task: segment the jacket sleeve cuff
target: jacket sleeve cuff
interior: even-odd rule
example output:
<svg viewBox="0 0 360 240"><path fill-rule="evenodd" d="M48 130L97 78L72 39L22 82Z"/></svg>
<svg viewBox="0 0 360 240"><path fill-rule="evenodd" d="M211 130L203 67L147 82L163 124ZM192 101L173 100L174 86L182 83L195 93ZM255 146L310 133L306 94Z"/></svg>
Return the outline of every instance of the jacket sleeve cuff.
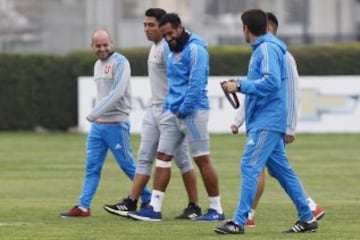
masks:
<svg viewBox="0 0 360 240"><path fill-rule="evenodd" d="M286 134L288 135L295 136L295 131L296 133L295 129L289 128L286 129Z"/></svg>
<svg viewBox="0 0 360 240"><path fill-rule="evenodd" d="M241 80L239 77L237 80L237 91L240 92L241 92Z"/></svg>

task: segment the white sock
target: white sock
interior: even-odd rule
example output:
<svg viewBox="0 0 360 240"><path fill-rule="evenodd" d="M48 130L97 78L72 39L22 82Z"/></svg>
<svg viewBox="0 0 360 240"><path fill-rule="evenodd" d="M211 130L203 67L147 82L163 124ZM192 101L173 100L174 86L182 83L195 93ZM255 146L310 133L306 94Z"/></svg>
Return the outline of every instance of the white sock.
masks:
<svg viewBox="0 0 360 240"><path fill-rule="evenodd" d="M214 209L220 214L224 213L223 212L223 210L221 206L220 196L215 196L217 197L209 197L210 205L209 207L210 209Z"/></svg>
<svg viewBox="0 0 360 240"><path fill-rule="evenodd" d="M77 207L84 212L86 212L88 209L80 206Z"/></svg>
<svg viewBox="0 0 360 240"><path fill-rule="evenodd" d="M255 209L251 209L248 214L248 219L249 219L253 220L255 215Z"/></svg>
<svg viewBox="0 0 360 240"><path fill-rule="evenodd" d="M164 198L165 193L157 190L153 190L152 192L150 204L153 208L155 212L161 212L162 203Z"/></svg>
<svg viewBox="0 0 360 240"><path fill-rule="evenodd" d="M306 222L309 223L316 222L317 221L315 217L314 217L309 221Z"/></svg>
<svg viewBox="0 0 360 240"><path fill-rule="evenodd" d="M310 210L313 211L316 209L317 205L311 197L308 197L307 200Z"/></svg>

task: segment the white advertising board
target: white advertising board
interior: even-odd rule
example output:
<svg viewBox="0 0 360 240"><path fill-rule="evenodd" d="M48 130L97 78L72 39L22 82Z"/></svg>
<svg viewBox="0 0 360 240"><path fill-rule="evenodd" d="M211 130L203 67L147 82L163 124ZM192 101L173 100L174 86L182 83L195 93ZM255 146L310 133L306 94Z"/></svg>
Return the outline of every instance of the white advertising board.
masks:
<svg viewBox="0 0 360 240"><path fill-rule="evenodd" d="M299 83L301 103L297 129L297 133L360 133L360 76L302 76ZM211 76L209 79L208 90L211 107L209 126L210 133L230 133L229 127L235 115L235 111L227 101L220 87L220 82L230 78L225 76ZM132 77L133 108L130 116L132 133L140 133L142 120L150 94L149 90L150 88L148 77ZM86 119L86 117L94 105L96 94L95 84L91 77L79 77L78 82L78 126L79 132L89 132L90 124Z"/></svg>

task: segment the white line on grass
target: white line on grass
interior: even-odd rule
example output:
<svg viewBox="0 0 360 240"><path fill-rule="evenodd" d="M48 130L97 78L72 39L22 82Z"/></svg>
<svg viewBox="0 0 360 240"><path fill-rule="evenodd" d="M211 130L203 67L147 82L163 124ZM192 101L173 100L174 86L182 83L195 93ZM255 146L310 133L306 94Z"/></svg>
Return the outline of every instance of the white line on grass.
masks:
<svg viewBox="0 0 360 240"><path fill-rule="evenodd" d="M20 226L29 225L33 225L44 224L42 223L37 223L21 222L0 222L0 227L7 226Z"/></svg>

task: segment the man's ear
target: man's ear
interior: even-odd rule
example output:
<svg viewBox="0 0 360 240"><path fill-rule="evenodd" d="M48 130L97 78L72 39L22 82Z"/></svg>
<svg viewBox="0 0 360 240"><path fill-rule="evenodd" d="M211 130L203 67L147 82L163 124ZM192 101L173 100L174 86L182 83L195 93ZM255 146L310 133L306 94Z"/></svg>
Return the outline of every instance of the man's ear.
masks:
<svg viewBox="0 0 360 240"><path fill-rule="evenodd" d="M244 34L247 34L249 30L248 29L247 25L244 24L243 26L243 30Z"/></svg>

